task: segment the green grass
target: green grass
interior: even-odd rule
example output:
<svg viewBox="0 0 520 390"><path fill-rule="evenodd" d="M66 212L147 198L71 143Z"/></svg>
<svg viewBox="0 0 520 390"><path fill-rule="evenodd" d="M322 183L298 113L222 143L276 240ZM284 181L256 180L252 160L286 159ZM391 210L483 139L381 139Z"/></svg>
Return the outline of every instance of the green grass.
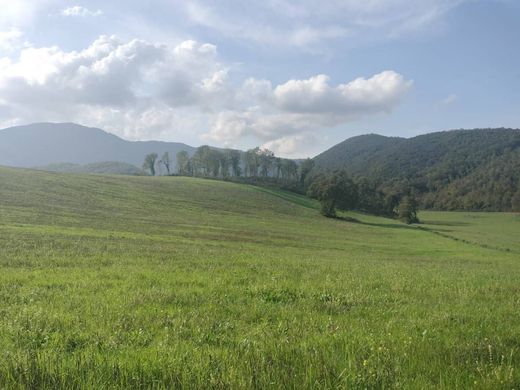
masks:
<svg viewBox="0 0 520 390"><path fill-rule="evenodd" d="M424 227L448 237L475 245L513 252L520 254L520 214L511 213L473 212L446 212L442 213L434 212L422 212L421 217Z"/></svg>
<svg viewBox="0 0 520 390"><path fill-rule="evenodd" d="M510 214L424 213L419 216L427 222L419 229L392 220L350 213L359 223L321 218L313 201L291 194L225 182L188 178L119 177L58 174L0 168L0 388L436 388L520 388L520 264L517 235L520 225L518 218ZM505 225L505 234L496 230Z"/></svg>

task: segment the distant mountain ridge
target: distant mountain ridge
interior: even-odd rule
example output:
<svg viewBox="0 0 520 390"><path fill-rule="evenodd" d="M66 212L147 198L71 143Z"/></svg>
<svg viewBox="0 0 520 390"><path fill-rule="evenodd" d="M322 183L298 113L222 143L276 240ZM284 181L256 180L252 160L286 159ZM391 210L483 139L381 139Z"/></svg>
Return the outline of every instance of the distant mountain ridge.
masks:
<svg viewBox="0 0 520 390"><path fill-rule="evenodd" d="M384 189L397 188L405 186L412 186L419 196L424 207L451 210L510 210L513 196L520 191L520 129L494 129L455 130L431 133L410 138L388 137L372 134L350 138L334 146L314 158L317 169L346 169L352 176L363 176L375 181Z"/></svg>
<svg viewBox="0 0 520 390"><path fill-rule="evenodd" d="M314 172L323 170L346 169L352 176L365 177L377 185L382 192L391 193L403 188L413 188L423 207L448 210L493 210L510 211L514 196L520 199L520 129L493 129L456 130L431 133L410 138L390 137L374 134L364 135L350 138L325 151L314 158L315 165ZM96 128L91 128L71 123L38 123L0 130L0 165L72 172L139 174L145 155L154 152L160 155L167 151L175 164L175 155L183 149L193 156L196 148L182 143L154 141L128 141Z"/></svg>
<svg viewBox="0 0 520 390"><path fill-rule="evenodd" d="M174 161L177 152L184 150L193 155L196 148L182 143L155 141L128 141L106 132L100 129L87 127L71 123L36 123L31 125L11 127L0 131L0 165L19 167L43 167L53 164L69 163L83 165L104 162L117 162L130 164L140 168L146 154L154 152L160 155L167 151Z"/></svg>

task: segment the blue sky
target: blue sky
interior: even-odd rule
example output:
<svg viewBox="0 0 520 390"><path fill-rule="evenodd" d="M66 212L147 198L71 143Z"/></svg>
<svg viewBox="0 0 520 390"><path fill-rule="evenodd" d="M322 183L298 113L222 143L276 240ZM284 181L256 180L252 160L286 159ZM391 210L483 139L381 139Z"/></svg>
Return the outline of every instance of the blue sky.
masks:
<svg viewBox="0 0 520 390"><path fill-rule="evenodd" d="M492 127L520 127L520 2L512 0L426 0L413 2L402 0L330 1L326 2L275 0L260 2L198 0L194 1L156 0L147 2L125 1L0 0L0 127L40 121L70 121L103 128L127 139L157 139L243 148L259 145L270 148L280 155L292 157L311 156L349 137L370 132L407 137L427 132L459 128Z"/></svg>

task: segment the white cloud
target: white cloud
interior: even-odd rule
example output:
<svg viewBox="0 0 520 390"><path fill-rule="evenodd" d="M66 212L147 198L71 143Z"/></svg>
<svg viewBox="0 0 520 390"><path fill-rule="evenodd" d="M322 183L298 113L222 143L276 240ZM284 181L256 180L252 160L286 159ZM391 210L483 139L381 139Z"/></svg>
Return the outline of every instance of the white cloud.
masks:
<svg viewBox="0 0 520 390"><path fill-rule="evenodd" d="M245 81L238 95L243 103L251 105L219 113L215 118L209 132L205 134L206 139L228 144L239 138L253 138L262 140L264 144L282 153L292 154L295 147L324 129L348 123L365 116L391 112L400 102L412 85L412 81L405 80L403 76L393 71L385 71L368 78L358 78L348 83L335 86L329 85L329 76L319 75L303 80L290 80L273 88L269 81L249 79Z"/></svg>
<svg viewBox="0 0 520 390"><path fill-rule="evenodd" d="M321 143L314 134L309 132L303 132L305 133L281 137L275 140L264 143L261 147L271 150L277 155L288 157L300 158L303 156L307 156L314 151L316 147Z"/></svg>
<svg viewBox="0 0 520 390"><path fill-rule="evenodd" d="M306 80L291 80L282 85L277 86L273 92L278 106L286 111L307 113L312 112L335 114L346 116L352 115L357 116L363 113L385 111L392 108L395 104L411 86L411 82L404 80L403 76L393 71L384 71L368 79L358 78L346 84L341 84L335 87L329 86L329 77L325 75L319 75Z"/></svg>
<svg viewBox="0 0 520 390"><path fill-rule="evenodd" d="M71 121L104 128L130 139L168 138L179 139L179 134L198 134L205 140L231 146L264 144L285 155L292 155L307 142L316 145L317 134L329 128L344 124L368 115L392 112L412 85L395 71L385 71L368 78L359 78L347 83L332 85L327 75L319 75L303 80L290 80L275 86L268 80L247 79L238 85L231 79L233 67L220 62L216 45L189 40L173 46L140 40L122 41L112 36L101 36L85 49L78 51L65 51L57 47L28 47L21 49L18 58L0 57L0 123L47 121Z"/></svg>
<svg viewBox="0 0 520 390"><path fill-rule="evenodd" d="M69 120L89 124L113 126L117 117L120 121L119 135L138 138L137 129L144 131L145 127L139 124L147 123L150 131L171 128L172 116L178 120L183 107L212 108L224 103L221 99L227 94L227 68L218 63L215 46L188 40L174 47L137 40L122 42L114 37L102 36L82 51L64 51L57 47L24 48L15 61L5 57L0 59L0 101L8 105L11 116L21 118L25 121L56 120L60 121Z"/></svg>
<svg viewBox="0 0 520 390"><path fill-rule="evenodd" d="M17 48L21 45L21 39L23 34L18 28L12 27L8 30L4 31L0 31L0 50L11 51Z"/></svg>
<svg viewBox="0 0 520 390"><path fill-rule="evenodd" d="M87 16L99 16L103 14L102 10L98 9L94 11L90 10L87 8L77 5L75 6L69 7L62 10L61 13L64 16L86 17Z"/></svg>

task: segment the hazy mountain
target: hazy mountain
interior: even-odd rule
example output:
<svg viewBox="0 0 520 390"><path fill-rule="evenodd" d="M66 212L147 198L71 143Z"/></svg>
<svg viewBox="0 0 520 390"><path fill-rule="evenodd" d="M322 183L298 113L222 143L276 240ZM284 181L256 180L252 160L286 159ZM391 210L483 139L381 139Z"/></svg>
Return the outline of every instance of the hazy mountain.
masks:
<svg viewBox="0 0 520 390"><path fill-rule="evenodd" d="M431 133L407 139L381 136L373 134L350 138L315 157L316 169L345 169L355 176L365 176L379 183L382 188L397 188L411 185L420 197L424 206L442 209L495 210L510 210L512 195L520 190L520 129L477 129L473 130L457 130Z"/></svg>
<svg viewBox="0 0 520 390"><path fill-rule="evenodd" d="M97 128L91 128L69 123L36 123L31 125L11 127L0 131L0 165L4 165L20 167L43 167L52 164L65 163L78 164L82 165L109 161L125 163L140 167L146 154L155 152L160 155L168 150L173 161L177 152L185 149L190 155L195 151L194 147L181 143L153 141L127 141Z"/></svg>

